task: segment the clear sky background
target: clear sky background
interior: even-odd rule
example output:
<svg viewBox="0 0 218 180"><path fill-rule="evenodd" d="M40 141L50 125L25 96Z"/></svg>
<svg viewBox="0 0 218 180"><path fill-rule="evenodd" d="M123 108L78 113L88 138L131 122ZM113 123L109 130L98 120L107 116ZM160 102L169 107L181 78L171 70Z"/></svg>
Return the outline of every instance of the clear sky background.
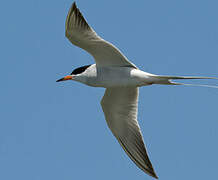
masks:
<svg viewBox="0 0 218 180"><path fill-rule="evenodd" d="M0 180L73 180L77 179L132 180L152 179L135 166L120 147L107 126L99 103L104 92L104 88L92 88L76 82L55 83L56 80L69 73L75 68L87 64L94 63L93 58L86 52L72 45L65 37L65 21L67 13L73 1L69 0L21 0L17 1L2 1L0 7L0 19L1 25L0 32L0 70L1 74L0 101ZM169 0L126 1L120 0L78 0L77 4L85 17L98 34L118 47L138 67L147 72L165 75L183 75L218 76L218 0L185 0L181 1ZM150 158L157 174L161 180L208 179L217 179L218 165L218 89L195 87L177 87L154 85L154 86L140 88L139 115L139 121L148 150ZM195 82L205 84L218 84L217 80L204 80Z"/></svg>

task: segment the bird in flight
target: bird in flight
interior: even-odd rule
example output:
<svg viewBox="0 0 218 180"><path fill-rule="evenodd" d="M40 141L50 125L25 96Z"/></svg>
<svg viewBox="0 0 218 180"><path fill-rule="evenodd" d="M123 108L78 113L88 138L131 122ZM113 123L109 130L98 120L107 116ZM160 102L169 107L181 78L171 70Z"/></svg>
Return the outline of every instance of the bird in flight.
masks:
<svg viewBox="0 0 218 180"><path fill-rule="evenodd" d="M65 26L66 29L65 34L71 43L83 49L89 53L94 57L95 64L83 66L76 69L69 75L56 81L58 82L68 80L78 81L89 86L107 88L101 101L101 105L104 113L107 124L123 149L133 162L143 171L154 178L158 178L150 161L147 152L139 125L137 120L138 106L139 87L155 84L170 85L189 85L191 84L186 84L174 82L171 80L178 79L216 79L218 78L206 77L194 77L172 76L165 76L148 73L140 70L122 54L120 50L110 43L101 38L89 25L74 2L71 7L68 13Z"/></svg>

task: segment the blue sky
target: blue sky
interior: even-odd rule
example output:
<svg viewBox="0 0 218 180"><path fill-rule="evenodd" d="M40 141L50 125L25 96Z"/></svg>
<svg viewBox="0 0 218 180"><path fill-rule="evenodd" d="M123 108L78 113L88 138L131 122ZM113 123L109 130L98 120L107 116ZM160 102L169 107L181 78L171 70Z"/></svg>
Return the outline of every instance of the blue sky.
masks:
<svg viewBox="0 0 218 180"><path fill-rule="evenodd" d="M130 180L153 179L141 171L132 163L116 141L106 124L100 105L100 100L104 92L104 88L93 88L74 82L55 83L56 80L71 72L74 68L94 62L92 57L84 51L70 44L64 35L65 19L69 8L72 4L72 0L46 0L22 0L18 1L7 1L1 2L0 11L1 31L0 36L0 59L1 76L0 111L0 179L9 180L19 179L26 180L32 180L109 179L121 179ZM165 75L189 75L212 76L218 77L218 1L189 0L177 1L170 0L158 1L149 0L143 1L123 1L119 0L101 1L94 0L90 1L78 0L77 4L91 26L95 29L98 34L118 47L138 67L147 72ZM218 103L218 90L214 89L198 87L172 87L156 85L141 88L139 106L139 121L152 163L159 178L168 180L199 179L217 179L218 125L217 107ZM218 81L211 80L195 81L204 84L218 84Z"/></svg>

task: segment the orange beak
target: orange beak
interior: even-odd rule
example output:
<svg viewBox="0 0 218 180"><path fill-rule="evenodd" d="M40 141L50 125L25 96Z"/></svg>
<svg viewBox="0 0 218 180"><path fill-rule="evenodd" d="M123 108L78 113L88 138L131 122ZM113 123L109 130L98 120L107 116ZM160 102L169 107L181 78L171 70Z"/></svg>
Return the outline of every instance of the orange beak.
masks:
<svg viewBox="0 0 218 180"><path fill-rule="evenodd" d="M55 82L58 82L68 80L72 80L72 76L70 75L69 75L65 76L65 77L60 79Z"/></svg>

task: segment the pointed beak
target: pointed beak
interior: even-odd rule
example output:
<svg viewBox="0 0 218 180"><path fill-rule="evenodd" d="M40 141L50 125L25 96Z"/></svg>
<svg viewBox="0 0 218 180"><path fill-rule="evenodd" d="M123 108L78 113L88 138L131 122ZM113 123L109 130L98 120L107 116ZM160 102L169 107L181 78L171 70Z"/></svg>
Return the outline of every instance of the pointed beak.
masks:
<svg viewBox="0 0 218 180"><path fill-rule="evenodd" d="M56 82L64 81L68 80L72 80L72 76L69 75L65 76L65 77L58 80Z"/></svg>

